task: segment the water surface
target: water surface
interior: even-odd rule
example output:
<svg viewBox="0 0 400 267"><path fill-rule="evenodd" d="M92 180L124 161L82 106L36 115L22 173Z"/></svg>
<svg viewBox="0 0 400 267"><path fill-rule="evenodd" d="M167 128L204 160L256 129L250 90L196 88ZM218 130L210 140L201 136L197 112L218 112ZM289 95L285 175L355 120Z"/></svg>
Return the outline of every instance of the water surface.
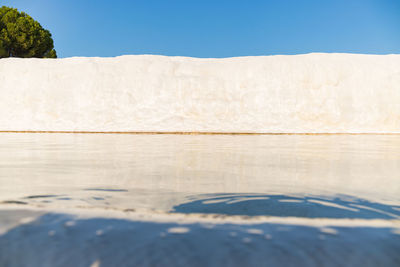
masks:
<svg viewBox="0 0 400 267"><path fill-rule="evenodd" d="M368 266L400 266L400 135L264 135L260 136L200 135L120 135L85 134L0 134L0 266L102 266Z"/></svg>
<svg viewBox="0 0 400 267"><path fill-rule="evenodd" d="M230 215L251 215L342 218L400 218L400 135L262 135L256 136L234 135L131 135L73 134L2 134L0 139L0 200L5 204L12 204L66 207L88 207L153 210L178 213L218 213Z"/></svg>

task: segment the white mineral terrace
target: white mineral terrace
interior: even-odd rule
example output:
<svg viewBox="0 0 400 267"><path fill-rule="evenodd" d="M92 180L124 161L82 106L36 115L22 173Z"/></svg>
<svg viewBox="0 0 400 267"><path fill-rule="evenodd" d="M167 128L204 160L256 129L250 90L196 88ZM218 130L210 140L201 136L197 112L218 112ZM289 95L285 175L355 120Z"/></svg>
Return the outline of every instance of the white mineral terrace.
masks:
<svg viewBox="0 0 400 267"><path fill-rule="evenodd" d="M0 131L75 131L116 132L227 132L250 133L400 133L400 55L313 54L306 55L249 57L218 59L206 59L144 55L140 56L124 56L112 58L21 59L0 59L0 88L1 94L0 117Z"/></svg>

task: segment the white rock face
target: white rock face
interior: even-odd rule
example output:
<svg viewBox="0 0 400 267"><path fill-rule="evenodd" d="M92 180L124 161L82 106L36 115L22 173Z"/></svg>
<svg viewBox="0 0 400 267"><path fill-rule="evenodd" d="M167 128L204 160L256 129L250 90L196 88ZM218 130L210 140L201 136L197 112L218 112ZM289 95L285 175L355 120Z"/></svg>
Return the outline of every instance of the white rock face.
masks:
<svg viewBox="0 0 400 267"><path fill-rule="evenodd" d="M305 55L228 58L224 59L204 59L142 55L111 58L22 59L0 59L0 131L63 131L176 132L237 132L284 133L400 133L400 55L310 54Z"/></svg>

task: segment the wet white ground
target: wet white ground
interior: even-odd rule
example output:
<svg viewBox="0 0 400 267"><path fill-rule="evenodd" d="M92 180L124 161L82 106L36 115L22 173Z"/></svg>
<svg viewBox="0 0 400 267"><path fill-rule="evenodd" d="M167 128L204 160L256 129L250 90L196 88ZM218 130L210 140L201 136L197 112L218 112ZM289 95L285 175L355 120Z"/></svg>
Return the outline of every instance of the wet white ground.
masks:
<svg viewBox="0 0 400 267"><path fill-rule="evenodd" d="M400 135L336 135L306 136L302 135L226 136L49 134L0 134L0 266L272 266L400 266Z"/></svg>

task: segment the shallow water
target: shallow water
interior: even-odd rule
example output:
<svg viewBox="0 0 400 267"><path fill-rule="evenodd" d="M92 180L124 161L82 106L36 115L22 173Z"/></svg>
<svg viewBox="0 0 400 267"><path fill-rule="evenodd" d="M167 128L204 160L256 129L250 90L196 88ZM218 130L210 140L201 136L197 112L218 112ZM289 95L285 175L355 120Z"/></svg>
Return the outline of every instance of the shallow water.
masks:
<svg viewBox="0 0 400 267"><path fill-rule="evenodd" d="M0 137L0 200L5 204L28 204L45 207L95 207L102 208L154 210L183 213L219 213L231 215L251 215L342 218L400 218L400 135L261 135L257 136L233 135L132 135L72 134L28 134L2 133Z"/></svg>
<svg viewBox="0 0 400 267"><path fill-rule="evenodd" d="M400 135L161 135L43 134L2 133L0 137L0 266L243 266L400 266Z"/></svg>

